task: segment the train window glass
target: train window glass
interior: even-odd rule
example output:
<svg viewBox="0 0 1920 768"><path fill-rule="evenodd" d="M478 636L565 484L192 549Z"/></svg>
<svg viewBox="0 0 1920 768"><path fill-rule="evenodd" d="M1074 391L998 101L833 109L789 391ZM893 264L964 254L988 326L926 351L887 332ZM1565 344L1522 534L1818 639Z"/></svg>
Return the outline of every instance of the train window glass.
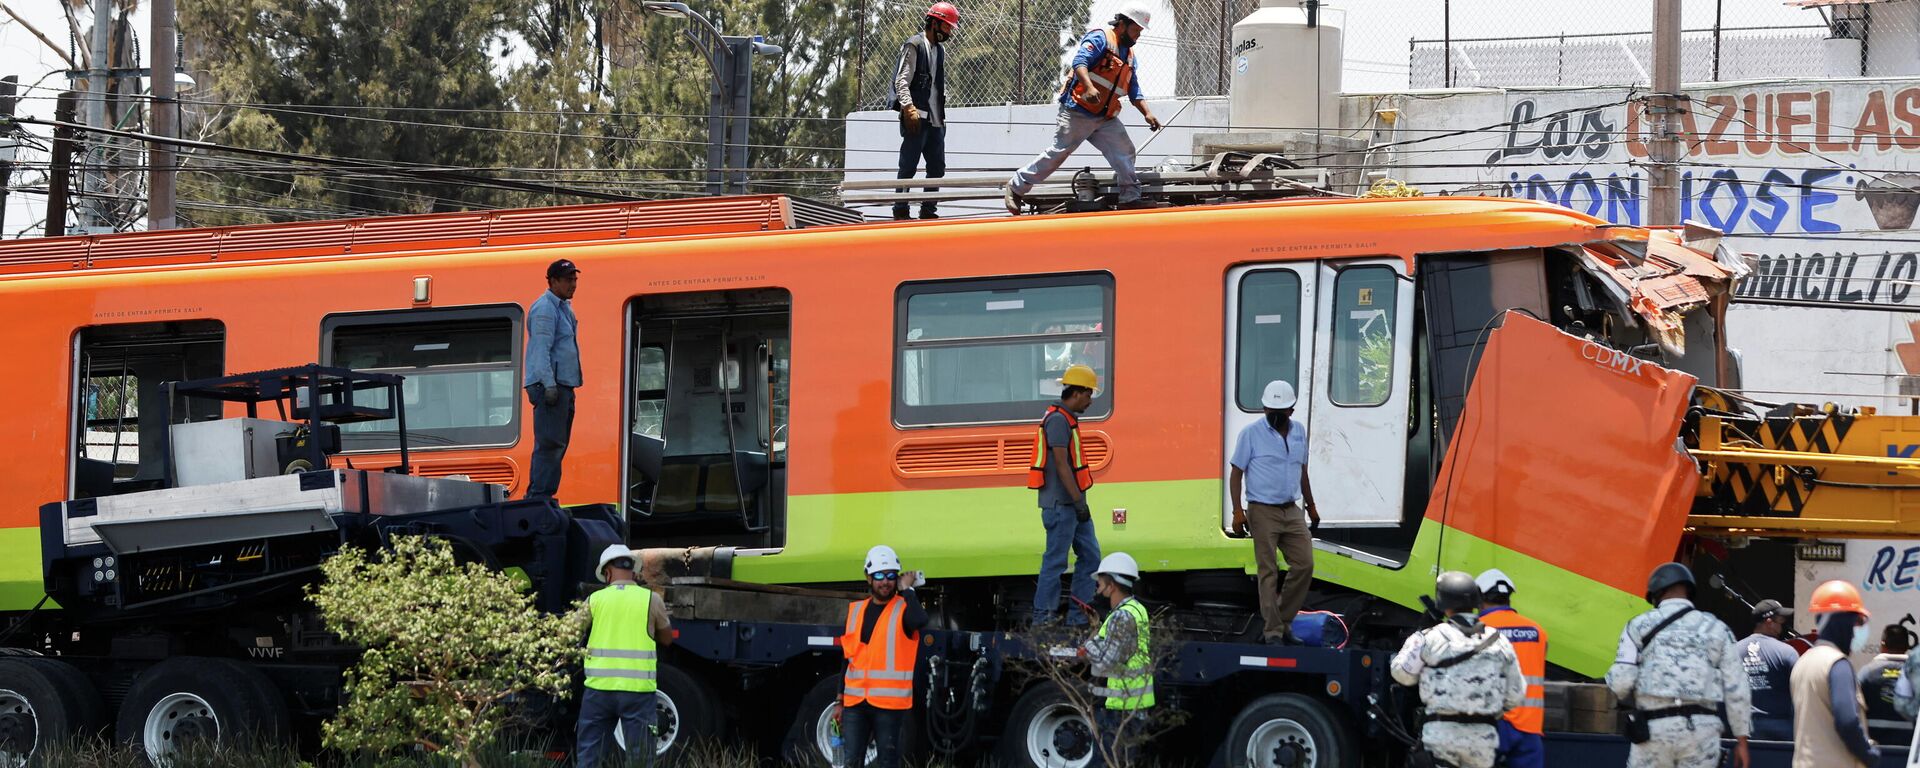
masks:
<svg viewBox="0 0 1920 768"><path fill-rule="evenodd" d="M661 436L664 422L666 395L666 355L664 346L653 345L639 347L634 366L635 405L631 433L656 438Z"/></svg>
<svg viewBox="0 0 1920 768"><path fill-rule="evenodd" d="M1286 269L1249 273L1241 282L1238 306L1238 364L1236 390L1237 405L1244 411L1261 412L1260 399L1268 383L1283 379L1298 388L1300 325L1301 282L1297 273Z"/></svg>
<svg viewBox="0 0 1920 768"><path fill-rule="evenodd" d="M1375 406L1386 402L1391 394L1398 279L1392 268L1384 265L1348 267L1337 274L1332 312L1333 335L1331 353L1330 391L1332 402L1343 406Z"/></svg>
<svg viewBox="0 0 1920 768"><path fill-rule="evenodd" d="M909 284L900 288L897 310L897 360L894 403L896 421L903 426L1029 421L1060 394L1059 377L1073 364L1087 364L1098 374L1103 384L1085 418L1101 418L1111 411L1113 389L1109 362L1112 339L1113 281L1109 274L1086 274Z"/></svg>
<svg viewBox="0 0 1920 768"><path fill-rule="evenodd" d="M790 405L789 401L791 366L791 340L786 338L775 338L769 341L769 368L768 373L771 401L769 409L770 419L769 445L775 462L784 461L786 453Z"/></svg>
<svg viewBox="0 0 1920 768"><path fill-rule="evenodd" d="M329 364L355 369L400 374L406 378L402 387L410 447L419 450L439 447L512 444L519 434L520 390L520 313L517 307L418 311L401 314L335 316L325 321L323 359ZM342 425L343 448L348 451L391 450L397 448L396 426L391 420ZM370 398L384 406L384 391Z"/></svg>
<svg viewBox="0 0 1920 768"><path fill-rule="evenodd" d="M224 373L224 326L216 320L196 320L87 327L76 336L77 367L72 408L75 432L72 472L72 498L87 498L154 489L164 485L165 464L161 440L167 425L161 423L165 382L217 377ZM172 423L220 418L220 402L185 397L171 409Z"/></svg>

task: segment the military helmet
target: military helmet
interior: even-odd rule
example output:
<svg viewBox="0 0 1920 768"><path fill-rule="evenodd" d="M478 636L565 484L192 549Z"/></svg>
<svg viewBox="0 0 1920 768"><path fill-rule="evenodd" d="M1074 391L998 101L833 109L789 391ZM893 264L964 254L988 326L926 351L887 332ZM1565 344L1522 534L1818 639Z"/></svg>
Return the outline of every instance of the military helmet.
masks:
<svg viewBox="0 0 1920 768"><path fill-rule="evenodd" d="M1650 574L1646 595L1648 602L1656 602L1659 594L1673 586L1684 584L1690 600L1694 595L1696 582L1691 570L1681 563L1669 562L1659 566Z"/></svg>
<svg viewBox="0 0 1920 768"><path fill-rule="evenodd" d="M1482 594L1472 575L1461 571L1449 571L1441 573L1437 580L1435 590L1435 601L1438 608L1448 614L1478 609L1482 601Z"/></svg>

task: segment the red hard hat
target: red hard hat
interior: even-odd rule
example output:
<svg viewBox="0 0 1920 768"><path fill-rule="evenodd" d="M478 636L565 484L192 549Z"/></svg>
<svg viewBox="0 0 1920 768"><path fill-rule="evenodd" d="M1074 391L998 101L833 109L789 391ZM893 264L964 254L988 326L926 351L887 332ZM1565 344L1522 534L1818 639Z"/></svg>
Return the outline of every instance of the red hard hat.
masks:
<svg viewBox="0 0 1920 768"><path fill-rule="evenodd" d="M956 28L960 25L960 17L958 9L952 3L943 1L932 4L927 11L925 15L930 18L939 19Z"/></svg>
<svg viewBox="0 0 1920 768"><path fill-rule="evenodd" d="M1843 580L1832 580L1822 584L1814 590L1810 603L1809 612L1817 614L1843 612L1859 613L1863 616L1870 616L1856 587L1850 583Z"/></svg>

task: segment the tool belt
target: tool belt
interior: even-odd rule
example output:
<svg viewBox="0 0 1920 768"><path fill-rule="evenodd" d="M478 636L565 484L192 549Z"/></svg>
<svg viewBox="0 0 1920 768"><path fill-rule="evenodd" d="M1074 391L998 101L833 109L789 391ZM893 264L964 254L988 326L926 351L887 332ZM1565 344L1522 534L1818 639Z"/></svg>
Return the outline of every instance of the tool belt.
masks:
<svg viewBox="0 0 1920 768"><path fill-rule="evenodd" d="M1636 744L1645 743L1651 739L1650 724L1655 720L1696 715L1717 716L1717 708L1694 704L1650 710L1629 710L1625 715L1625 730L1630 742Z"/></svg>
<svg viewBox="0 0 1920 768"><path fill-rule="evenodd" d="M1500 715L1474 715L1451 713L1428 713L1425 718L1427 722L1441 722L1484 725L1493 726L1497 724L1500 719Z"/></svg>

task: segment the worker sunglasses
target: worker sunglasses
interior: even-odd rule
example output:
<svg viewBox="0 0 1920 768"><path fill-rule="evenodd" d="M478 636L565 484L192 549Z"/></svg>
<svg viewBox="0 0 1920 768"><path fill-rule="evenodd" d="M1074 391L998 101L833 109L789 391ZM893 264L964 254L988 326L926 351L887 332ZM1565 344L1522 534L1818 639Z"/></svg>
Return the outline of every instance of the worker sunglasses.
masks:
<svg viewBox="0 0 1920 768"><path fill-rule="evenodd" d="M870 580L883 581L898 579L899 571L883 571L870 574Z"/></svg>

